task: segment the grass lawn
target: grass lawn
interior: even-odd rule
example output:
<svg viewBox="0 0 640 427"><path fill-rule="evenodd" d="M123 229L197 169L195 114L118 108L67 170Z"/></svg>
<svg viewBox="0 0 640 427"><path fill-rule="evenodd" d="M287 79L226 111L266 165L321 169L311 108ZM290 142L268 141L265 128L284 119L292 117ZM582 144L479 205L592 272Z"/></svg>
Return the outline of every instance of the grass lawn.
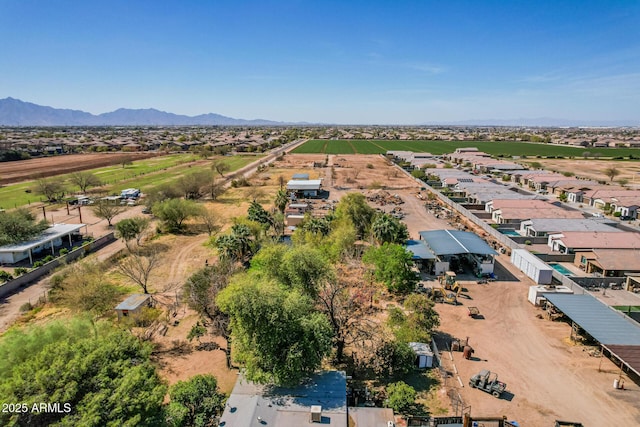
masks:
<svg viewBox="0 0 640 427"><path fill-rule="evenodd" d="M606 148L580 147L512 141L445 141L409 140L405 141L387 140L310 140L293 150L292 153L311 154L317 153L336 154L380 154L390 150L398 150L418 152L427 152L437 155L454 152L456 148L471 147L476 147L480 150L492 155L509 157L514 156L543 156L582 157L583 153L588 151L592 155L596 154L604 158L635 156L640 159L640 148Z"/></svg>
<svg viewBox="0 0 640 427"><path fill-rule="evenodd" d="M212 160L206 161L190 154L175 154L136 161L125 168L118 165L88 170L99 177L104 184L99 190L109 193L117 193L126 187L139 188L144 192L158 185L172 182L184 175L210 169ZM21 183L13 184L0 188L0 208L9 209L41 202L42 197L35 192L35 181L27 181ZM231 172L239 169L265 156L259 155L226 156L221 159L228 164ZM55 180L68 181L69 174L55 176ZM68 183L67 187L73 192L78 189Z"/></svg>

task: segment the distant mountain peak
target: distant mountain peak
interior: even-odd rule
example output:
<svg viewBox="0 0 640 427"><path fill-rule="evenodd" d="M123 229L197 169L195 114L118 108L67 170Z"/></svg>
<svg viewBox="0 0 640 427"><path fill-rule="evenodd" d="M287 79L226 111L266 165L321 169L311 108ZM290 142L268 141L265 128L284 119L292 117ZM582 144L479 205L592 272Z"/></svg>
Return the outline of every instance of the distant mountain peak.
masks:
<svg viewBox="0 0 640 427"><path fill-rule="evenodd" d="M138 125L155 126L170 125L174 126L207 125L283 125L287 123L260 119L250 120L232 118L214 113L209 113L196 116L179 115L151 108L141 109L135 109L119 108L113 111L96 115L79 110L61 109L39 105L8 97L0 100L0 126L134 126Z"/></svg>

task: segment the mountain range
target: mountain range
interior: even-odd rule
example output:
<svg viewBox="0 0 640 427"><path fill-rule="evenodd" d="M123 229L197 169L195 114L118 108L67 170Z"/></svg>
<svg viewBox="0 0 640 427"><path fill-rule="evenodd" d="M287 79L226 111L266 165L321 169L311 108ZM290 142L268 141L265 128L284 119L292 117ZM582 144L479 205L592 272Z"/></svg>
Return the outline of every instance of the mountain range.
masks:
<svg viewBox="0 0 640 427"><path fill-rule="evenodd" d="M59 109L47 106L43 106L8 97L0 100L0 126L190 126L194 125L215 126L268 126L307 125L312 124L307 122L299 123L291 123L258 119L250 120L233 118L213 113L203 114L195 116L180 115L151 108L147 109L129 109L121 108L114 111L97 115L79 110ZM438 122L424 123L423 126L495 126L518 127L636 127L640 126L640 121L622 120L611 121L595 120L575 120L544 117L543 118L495 119L484 119L449 122Z"/></svg>
<svg viewBox="0 0 640 427"><path fill-rule="evenodd" d="M252 120L238 119L212 113L193 116L180 115L153 109L129 109L121 108L114 111L97 115L78 110L64 109L59 109L47 106L43 106L8 97L0 100L0 126L134 126L138 125L155 126L223 125L228 126L240 125L251 126L270 126L285 125L289 123L258 119Z"/></svg>

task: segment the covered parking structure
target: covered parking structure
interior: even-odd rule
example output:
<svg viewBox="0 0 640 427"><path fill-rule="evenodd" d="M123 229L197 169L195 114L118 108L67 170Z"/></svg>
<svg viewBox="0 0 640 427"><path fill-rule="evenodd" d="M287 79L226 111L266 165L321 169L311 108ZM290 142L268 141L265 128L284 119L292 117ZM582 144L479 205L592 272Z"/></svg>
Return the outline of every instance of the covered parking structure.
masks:
<svg viewBox="0 0 640 427"><path fill-rule="evenodd" d="M556 294L546 294L545 297L556 309L560 311L572 321L571 337L573 338L578 326L599 343L603 349L640 377L640 325L628 318L622 313L607 306L592 296L587 294L578 295Z"/></svg>
<svg viewBox="0 0 640 427"><path fill-rule="evenodd" d="M38 236L32 240L15 244L0 247L0 262L7 264L15 264L29 257L30 264L33 264L33 255L44 250L50 250L52 255L55 255L55 247L62 246L62 238L68 238L70 247L72 244L72 235L77 234L80 229L87 226L84 224L55 224L45 230Z"/></svg>
<svg viewBox="0 0 640 427"><path fill-rule="evenodd" d="M449 270L460 270L463 264L468 264L472 266L475 274L479 276L493 274L494 266L494 257L498 253L475 233L457 230L434 230L419 232L420 240L423 241L435 257L434 270L434 274L440 275Z"/></svg>

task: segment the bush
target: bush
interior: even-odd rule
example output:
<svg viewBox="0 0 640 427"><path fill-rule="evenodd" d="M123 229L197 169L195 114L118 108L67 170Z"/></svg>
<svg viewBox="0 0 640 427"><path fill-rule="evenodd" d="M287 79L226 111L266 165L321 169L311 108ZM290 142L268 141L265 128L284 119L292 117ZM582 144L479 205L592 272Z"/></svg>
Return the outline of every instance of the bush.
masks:
<svg viewBox="0 0 640 427"><path fill-rule="evenodd" d="M368 169L374 169L374 168L373 164L369 163L366 165L367 170Z"/></svg>
<svg viewBox="0 0 640 427"><path fill-rule="evenodd" d="M62 256L68 254L69 250L66 248L64 248L59 251L59 255Z"/></svg>
<svg viewBox="0 0 640 427"><path fill-rule="evenodd" d="M51 255L47 255L42 261L45 263L47 263L53 260L55 258Z"/></svg>
<svg viewBox="0 0 640 427"><path fill-rule="evenodd" d="M5 271L0 270L0 282L5 282L13 279L13 276L9 273Z"/></svg>
<svg viewBox="0 0 640 427"><path fill-rule="evenodd" d="M42 261L37 261L33 263L33 269L38 268L44 265L44 262Z"/></svg>
<svg viewBox="0 0 640 427"><path fill-rule="evenodd" d="M613 215L615 217L620 217L622 216L621 212L617 211L618 212L614 212Z"/></svg>
<svg viewBox="0 0 640 427"><path fill-rule="evenodd" d="M22 304L19 309L20 312L23 313L27 312L33 309L33 305L29 302L25 302L27 303Z"/></svg>
<svg viewBox="0 0 640 427"><path fill-rule="evenodd" d="M14 269L14 273L16 277L25 274L28 270L28 269L21 267Z"/></svg>
<svg viewBox="0 0 640 427"><path fill-rule="evenodd" d="M530 245L533 243L529 240L527 240L523 243L525 243L525 245Z"/></svg>
<svg viewBox="0 0 640 427"><path fill-rule="evenodd" d="M391 408L396 412L401 413L405 413L414 405L417 394L414 388L402 381L389 384L386 389L387 395L386 406Z"/></svg>

